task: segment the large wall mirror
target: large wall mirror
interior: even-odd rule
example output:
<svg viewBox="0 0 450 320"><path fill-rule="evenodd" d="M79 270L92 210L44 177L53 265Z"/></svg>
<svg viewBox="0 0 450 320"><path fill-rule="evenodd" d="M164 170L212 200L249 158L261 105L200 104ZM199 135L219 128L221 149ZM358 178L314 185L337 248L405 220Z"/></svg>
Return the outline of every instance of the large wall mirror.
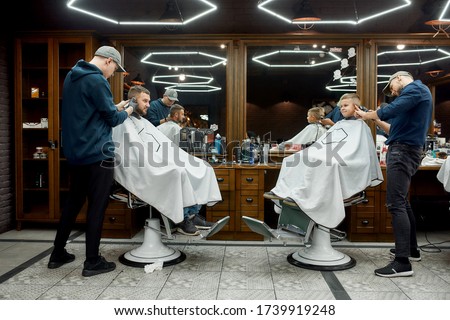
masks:
<svg viewBox="0 0 450 320"><path fill-rule="evenodd" d="M128 45L124 46L124 65L127 72L124 76L124 95L126 99L129 86L136 84L141 84L151 91L151 100L161 98L167 88L174 88L178 93L179 102L185 109L189 122L185 125L200 128L209 128L211 124L217 124L221 135L226 133L226 90L227 48L218 44L213 46L209 45L191 46Z"/></svg>
<svg viewBox="0 0 450 320"><path fill-rule="evenodd" d="M450 46L446 45L428 44L421 43L420 45L412 44L386 45L379 45L377 53L377 82L378 102L389 102L389 99L384 97L382 90L388 81L390 75L398 71L403 70L410 72L415 79L419 79L425 84L429 86L433 94L435 110L434 111L434 119L438 125L429 133L434 133L437 137L450 138L450 90L448 90L450 83L449 75L450 69Z"/></svg>
<svg viewBox="0 0 450 320"><path fill-rule="evenodd" d="M314 106L323 106L326 112L330 112L343 93L350 92L356 92L356 59L358 46L350 44L344 45L318 41L317 42L282 45L247 45L247 98L246 123L247 129L254 132L262 138L274 141L288 140L302 130L308 123L306 118L308 109Z"/></svg>

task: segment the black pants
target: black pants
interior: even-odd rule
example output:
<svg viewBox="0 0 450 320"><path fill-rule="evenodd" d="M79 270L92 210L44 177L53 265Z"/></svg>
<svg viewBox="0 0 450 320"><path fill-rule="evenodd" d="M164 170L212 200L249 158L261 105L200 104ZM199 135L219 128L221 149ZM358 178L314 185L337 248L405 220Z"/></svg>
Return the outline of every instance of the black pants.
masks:
<svg viewBox="0 0 450 320"><path fill-rule="evenodd" d="M97 261L99 256L99 248L103 223L105 212L109 202L109 197L111 186L113 182L114 167L114 161L111 159L107 161L103 161L87 165L78 165L69 167L69 176L70 180L69 195L67 202L62 212L56 236L54 242L54 250L55 254L62 253L73 227L77 217L87 198L88 201L86 224L86 260L93 263Z"/></svg>

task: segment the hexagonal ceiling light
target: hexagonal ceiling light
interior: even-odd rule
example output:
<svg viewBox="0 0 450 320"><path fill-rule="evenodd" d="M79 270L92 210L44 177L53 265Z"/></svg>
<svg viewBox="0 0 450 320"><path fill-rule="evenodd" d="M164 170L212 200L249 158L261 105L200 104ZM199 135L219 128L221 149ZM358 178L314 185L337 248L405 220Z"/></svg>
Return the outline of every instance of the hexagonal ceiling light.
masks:
<svg viewBox="0 0 450 320"><path fill-rule="evenodd" d="M315 24L348 24L357 25L362 23L365 21L376 18L381 16L401 9L406 7L410 5L412 1L408 0L392 0L388 1L387 8L384 10L380 11L379 7L380 7L379 1L371 1L373 8L373 13L361 13L357 13L356 6L354 8L354 0L348 2L351 2L352 10L346 10L350 14L355 12L356 18L352 18L340 20L335 20L327 19L324 17L320 17L320 20L303 20L297 21L291 18L287 17L287 13L280 12L280 8L274 8L273 6L269 9L269 4L274 3L279 0L260 0L257 5L257 7L265 12L282 20L288 23L296 25ZM391 4L396 2L400 2L400 4L396 5Z"/></svg>
<svg viewBox="0 0 450 320"><path fill-rule="evenodd" d="M162 51L160 52L151 52L141 59L142 63L150 64L162 67L165 67L171 70L199 68L213 68L219 65L225 65L228 59L218 56L199 51Z"/></svg>
<svg viewBox="0 0 450 320"><path fill-rule="evenodd" d="M292 50L277 50L253 57L252 60L256 62L264 65L268 67L283 68L283 67L290 68L310 68L332 63L337 63L341 61L341 58L332 52L331 51L315 50L308 50L294 49ZM319 63L317 59L312 59L308 58L307 60L302 62L298 57L304 55L308 57L310 54L321 55L323 60ZM289 60L285 58L289 56L294 57L300 63L289 63Z"/></svg>
<svg viewBox="0 0 450 320"><path fill-rule="evenodd" d="M116 24L123 25L154 25L165 26L170 25L174 26L181 25L185 25L216 10L218 7L209 1L205 0L194 0L202 3L206 6L205 10L187 18L186 17L181 21L172 21L174 22L166 21L160 21L156 20L152 21L121 21L114 17L102 15L101 13L96 12L84 9L80 6L74 6L78 0L70 0L66 3L68 8L94 17L103 20ZM102 0L102 6L104 3Z"/></svg>

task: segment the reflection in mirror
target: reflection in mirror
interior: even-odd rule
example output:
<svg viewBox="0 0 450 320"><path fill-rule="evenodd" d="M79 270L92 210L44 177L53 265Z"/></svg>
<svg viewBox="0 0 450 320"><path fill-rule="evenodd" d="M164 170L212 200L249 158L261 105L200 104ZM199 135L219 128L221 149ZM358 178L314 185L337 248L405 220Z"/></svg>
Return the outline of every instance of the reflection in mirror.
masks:
<svg viewBox="0 0 450 320"><path fill-rule="evenodd" d="M383 96L382 91L391 75L398 71L407 71L411 73L415 80L420 80L431 88L435 88L434 96L435 112L435 122L441 127L438 131L434 130L434 133L439 137L443 137L450 138L450 96L448 86L450 81L445 81L450 75L450 46L414 45L404 45L400 46L379 46L377 55L378 57L377 67L378 79L377 78L379 103L384 101L389 102L391 99ZM442 83L439 85L434 85L434 83Z"/></svg>
<svg viewBox="0 0 450 320"><path fill-rule="evenodd" d="M301 131L307 124L307 110L314 106L323 106L327 113L331 111L342 94L349 92L356 92L356 45L346 45L314 44L310 43L280 46L247 46L247 130L253 131L263 139L280 142L291 138Z"/></svg>
<svg viewBox="0 0 450 320"><path fill-rule="evenodd" d="M420 80L425 84L427 84L434 79L444 76L450 69L450 47L437 46L405 45L399 46L379 46L377 55L378 59L377 65L378 67L378 94L382 96L382 90L388 81L389 77L397 71L407 71L411 73L414 78Z"/></svg>
<svg viewBox="0 0 450 320"><path fill-rule="evenodd" d="M124 63L127 73L124 80L124 97L126 97L129 87L138 75L143 84L151 92L151 101L162 97L167 88L174 88L178 93L179 102L185 109L187 126L202 128L209 128L211 124L218 124L220 135L225 135L226 129L226 48L207 46L172 47L166 46L129 46L125 48Z"/></svg>

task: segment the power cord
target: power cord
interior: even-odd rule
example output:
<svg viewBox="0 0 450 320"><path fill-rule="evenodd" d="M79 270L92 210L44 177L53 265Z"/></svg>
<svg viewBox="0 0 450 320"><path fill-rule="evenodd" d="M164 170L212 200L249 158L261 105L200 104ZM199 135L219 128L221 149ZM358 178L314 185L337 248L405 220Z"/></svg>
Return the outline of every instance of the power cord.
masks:
<svg viewBox="0 0 450 320"><path fill-rule="evenodd" d="M424 252L431 253L438 253L442 252L442 249L436 246L442 244L449 242L450 244L450 240L446 240L441 242L431 242L428 238L426 227L425 228L424 234L426 241L429 243L418 247L418 249ZM426 226L425 219L423 215L420 215L420 217L425 226Z"/></svg>

